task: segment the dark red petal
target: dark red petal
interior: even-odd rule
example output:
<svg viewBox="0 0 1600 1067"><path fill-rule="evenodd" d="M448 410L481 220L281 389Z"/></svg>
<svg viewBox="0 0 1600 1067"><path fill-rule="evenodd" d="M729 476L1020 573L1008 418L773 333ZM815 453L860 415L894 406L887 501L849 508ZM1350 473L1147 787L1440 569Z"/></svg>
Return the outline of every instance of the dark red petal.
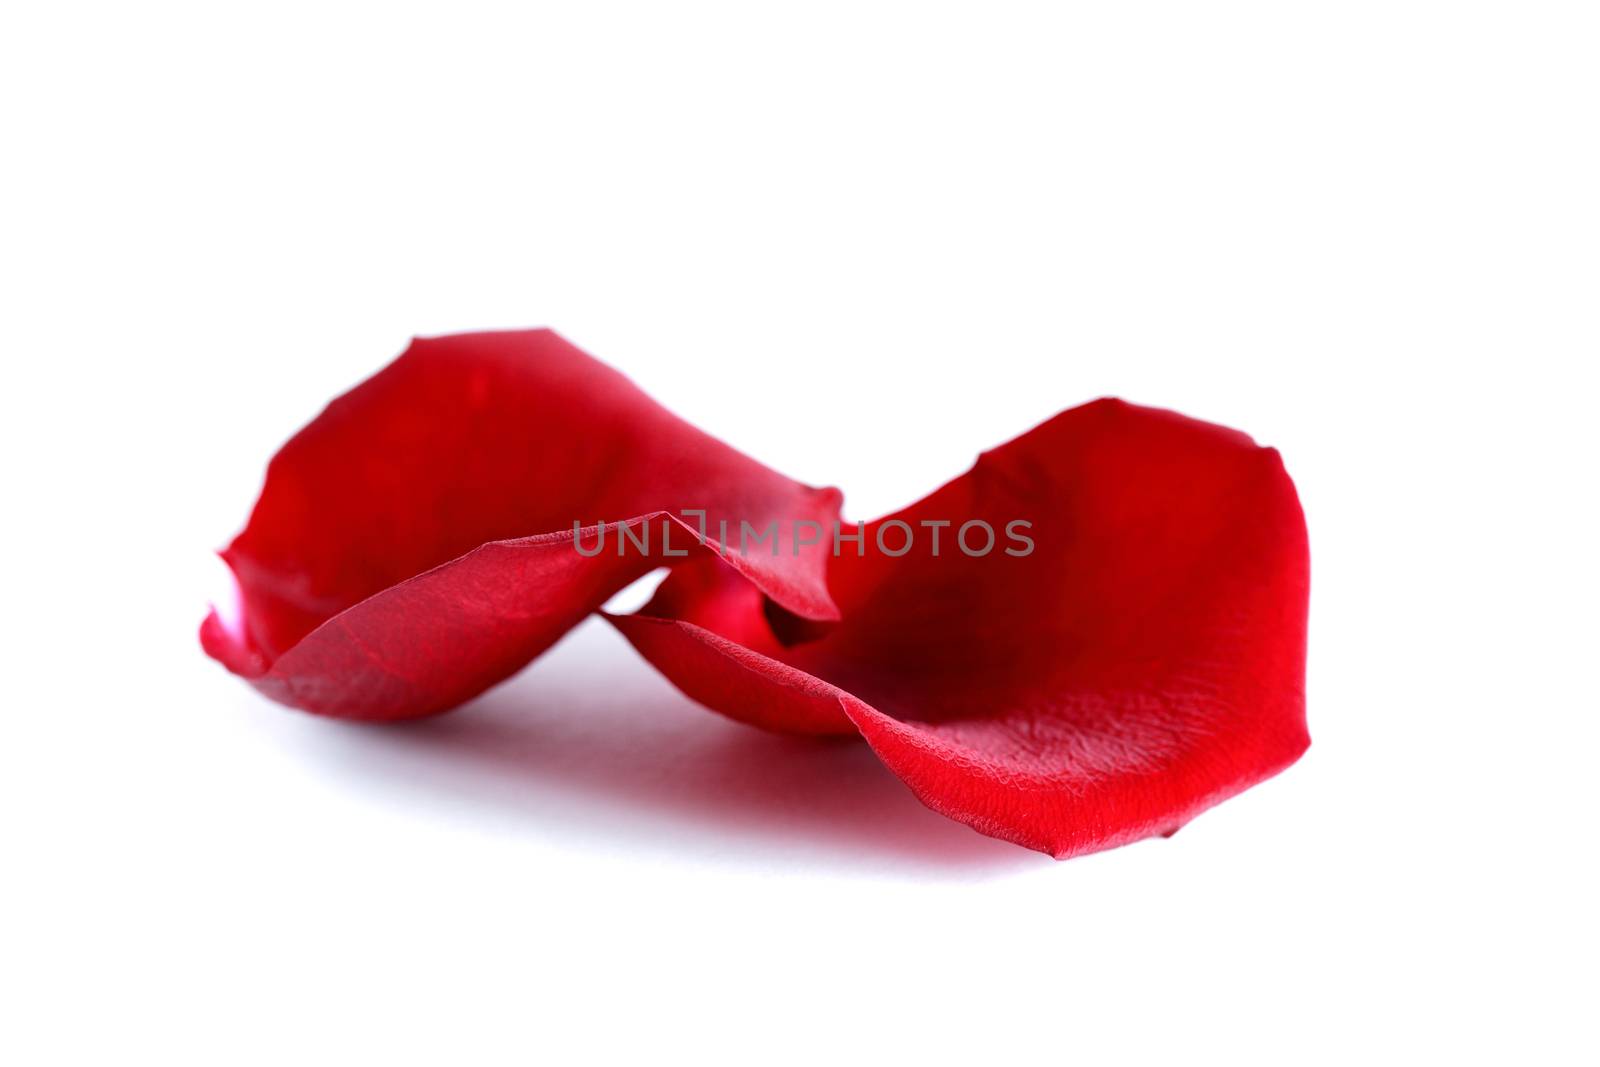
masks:
<svg viewBox="0 0 1600 1067"><path fill-rule="evenodd" d="M1308 562L1302 510L1277 454L1234 431L1117 401L1100 401L1068 412L980 458L974 469L908 509L868 526L864 558L846 543L829 576L843 619L815 641L790 647L777 639L763 595L712 558L673 572L643 614L612 619L643 654L691 696L732 717L770 728L814 732L856 729L927 805L978 830L1063 857L1172 831L1197 813L1290 765L1306 748L1303 691ZM967 557L946 528L936 557L925 521L977 519L995 528L998 547L981 557ZM913 527L913 551L895 559L878 549L876 531L894 519ZM1030 521L1031 554L1007 556L1007 523ZM904 534L890 527L885 544L898 551Z"/></svg>
<svg viewBox="0 0 1600 1067"><path fill-rule="evenodd" d="M670 551L695 558L716 549L719 520L777 521L787 532L797 518L828 524L838 515L839 492L803 486L770 470L665 411L624 378L546 330L419 339L394 363L333 403L276 454L249 524L223 554L241 586L242 623L234 632L213 613L201 629L206 651L277 699L315 712L366 719L404 718L448 709L513 673L618 590L656 566L680 562L662 543L664 523L671 527ZM799 617L824 621L838 617L826 589L823 551L791 552L787 543L778 554L736 558L741 577ZM585 558L572 543L575 522L588 526L582 544L592 547L602 521L650 529L650 552L617 553L615 527L603 553ZM686 508L706 510L710 548L696 546L693 525L679 520Z"/></svg>

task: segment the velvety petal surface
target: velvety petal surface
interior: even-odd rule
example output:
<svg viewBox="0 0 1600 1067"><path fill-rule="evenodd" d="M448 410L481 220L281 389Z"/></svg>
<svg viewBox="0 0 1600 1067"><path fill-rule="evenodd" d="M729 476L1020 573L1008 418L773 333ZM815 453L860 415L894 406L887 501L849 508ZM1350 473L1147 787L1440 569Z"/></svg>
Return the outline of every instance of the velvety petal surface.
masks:
<svg viewBox="0 0 1600 1067"><path fill-rule="evenodd" d="M929 807L982 831L1062 858L1173 831L1196 814L1287 767L1307 747L1303 691L1308 579L1307 534L1296 494L1275 450L1260 448L1243 434L1167 412L1106 399L1068 411L979 459L974 469L903 511L867 525L863 547L844 542L828 576L842 619L830 628L813 627L711 556L674 571L641 614L611 618L634 646L690 696L729 716L766 728L811 733L858 732ZM997 538L990 552L968 555L957 540L960 525L985 520ZM976 551L987 539L972 526L966 544Z"/></svg>
<svg viewBox="0 0 1600 1067"><path fill-rule="evenodd" d="M714 554L720 520L778 521L784 539L779 554L730 559L739 576L799 619L830 620L838 614L827 592L823 549L793 550L786 538L796 518L829 525L838 514L839 492L801 486L669 414L625 378L545 329L419 339L389 367L334 401L275 455L248 525L222 554L237 579L241 603L236 623L213 611L201 627L202 644L211 655L276 699L319 714L374 720L407 718L449 709L512 674L625 585L655 568ZM704 509L711 538L701 544L686 509ZM621 526L635 536L620 553ZM592 552L605 522L610 539ZM587 527L574 544L574 523Z"/></svg>

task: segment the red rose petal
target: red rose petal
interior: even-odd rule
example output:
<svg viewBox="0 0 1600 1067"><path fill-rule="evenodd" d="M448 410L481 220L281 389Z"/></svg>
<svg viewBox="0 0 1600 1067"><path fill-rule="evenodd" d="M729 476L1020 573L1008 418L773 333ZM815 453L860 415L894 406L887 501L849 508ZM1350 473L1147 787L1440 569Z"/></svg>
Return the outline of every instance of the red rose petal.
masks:
<svg viewBox="0 0 1600 1067"><path fill-rule="evenodd" d="M785 647L769 620L775 612L760 592L713 558L675 570L643 613L612 619L634 645L686 693L726 715L769 728L818 733L856 730L929 807L982 831L1062 858L1172 831L1194 815L1288 766L1306 749L1303 690L1308 564L1303 516L1278 454L1233 431L1119 401L1100 401L1065 413L980 459L972 470L913 506L868 527L864 557L846 542L829 575L843 620L810 643ZM924 520L962 522L988 520L999 538L996 549L976 559L963 554L947 527L936 557ZM875 544L878 527L898 518L916 533L910 553L894 559ZM1032 554L1005 555L1007 522L1031 520ZM886 547L898 551L904 533L888 528Z"/></svg>
<svg viewBox="0 0 1600 1067"><path fill-rule="evenodd" d="M628 583L655 567L717 550L718 521L778 522L786 537L796 518L829 525L838 515L838 490L808 488L766 468L668 413L624 378L546 330L419 339L394 363L332 404L278 452L248 525L223 554L240 585L244 618L235 633L214 612L201 627L206 652L277 700L314 712L361 719L403 719L448 709L510 675ZM743 578L801 619L826 620L838 617L826 589L824 551L815 547L796 554L785 544L779 554L731 558ZM600 554L586 558L572 545L574 522L584 522L583 545L592 547L601 521L650 530L650 551L616 552L616 527ZM707 511L709 547L698 547L691 526L675 517L695 507ZM663 522L674 535L663 545Z"/></svg>
<svg viewBox="0 0 1600 1067"><path fill-rule="evenodd" d="M735 718L775 730L860 734L928 806L990 834L1064 857L1174 830L1198 812L1289 765L1308 745L1302 708L1308 557L1300 505L1275 453L1230 430L1108 400L1070 411L981 458L973 470L907 510L873 524L829 563L826 545L792 552L796 520L831 526L840 495L795 484L669 415L624 379L544 330L420 340L393 365L337 401L278 453L249 525L224 554L239 581L243 614L231 628L214 612L201 628L205 650L279 701L326 714L365 719L407 718L450 708L509 675L625 585L661 563L678 566L643 613L612 619L632 643L691 696ZM704 508L709 529L778 523L780 550L719 558L717 539L696 547L685 508ZM652 533L650 549L584 555L574 543L574 520ZM974 553L956 530L977 519L987 523Z"/></svg>

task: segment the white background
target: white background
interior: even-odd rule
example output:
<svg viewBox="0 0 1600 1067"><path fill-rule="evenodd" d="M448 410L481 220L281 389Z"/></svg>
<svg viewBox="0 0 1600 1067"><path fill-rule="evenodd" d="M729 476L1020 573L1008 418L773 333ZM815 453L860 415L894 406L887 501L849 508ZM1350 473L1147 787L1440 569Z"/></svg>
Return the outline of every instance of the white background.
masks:
<svg viewBox="0 0 1600 1067"><path fill-rule="evenodd" d="M1379 1061L1595 1062L1596 651L1594 363L1600 343L1597 20L1593 4L1209 3L640 6L9 4L0 20L5 627L0 1055L12 1063L650 1062L1004 1062ZM680 698L601 623L582 627L520 678L455 715L413 728L367 729L316 720L270 704L203 656L193 635L220 568L210 556L244 521L269 454L302 422L421 333L550 324L695 422L798 479L842 485L855 519L907 503L1054 411L1108 392L1240 427L1281 449L1305 499L1314 557L1309 755L1284 774L1160 840L1059 864L927 813L860 745L813 746L732 725Z"/></svg>

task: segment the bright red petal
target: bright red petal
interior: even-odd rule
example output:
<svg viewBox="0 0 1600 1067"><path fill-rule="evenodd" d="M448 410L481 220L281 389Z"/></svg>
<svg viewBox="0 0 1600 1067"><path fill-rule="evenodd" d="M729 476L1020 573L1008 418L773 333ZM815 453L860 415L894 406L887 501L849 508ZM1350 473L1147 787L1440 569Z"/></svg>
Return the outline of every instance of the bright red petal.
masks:
<svg viewBox="0 0 1600 1067"><path fill-rule="evenodd" d="M1258 447L1242 434L1161 411L1103 400L1070 411L981 458L973 470L897 515L868 525L864 557L846 542L829 575L843 619L812 642L788 646L778 639L790 615L713 558L676 570L642 614L612 619L637 648L688 694L725 714L763 727L809 732L857 731L927 805L980 831L1063 857L1171 832L1201 811L1292 764L1307 746L1303 693L1308 564L1304 523L1297 497L1275 451ZM970 557L958 546L956 526L983 519L997 532L993 551ZM881 526L890 552L905 541L895 519L912 527L912 551L895 559L875 543ZM1032 523L1016 531L1035 542L1031 553L1005 533L1013 519ZM947 520L936 556L927 522ZM986 540L975 526L967 544L977 550Z"/></svg>
<svg viewBox="0 0 1600 1067"><path fill-rule="evenodd" d="M766 468L665 411L624 378L546 330L419 339L393 364L333 403L277 453L248 526L223 554L240 582L243 627L232 633L214 613L201 628L205 650L274 698L314 712L363 719L407 718L448 709L507 677L627 584L655 567L711 554L721 519L791 527L797 518L829 525L838 513L839 493L805 487ZM822 550L791 551L786 543L781 553L733 559L744 579L800 618L826 620L838 617L826 589ZM618 553L616 528L601 554L586 558L572 543L576 522L588 527L581 543L592 548L600 522L650 529L650 550ZM711 547L698 547L683 509L705 509Z"/></svg>

